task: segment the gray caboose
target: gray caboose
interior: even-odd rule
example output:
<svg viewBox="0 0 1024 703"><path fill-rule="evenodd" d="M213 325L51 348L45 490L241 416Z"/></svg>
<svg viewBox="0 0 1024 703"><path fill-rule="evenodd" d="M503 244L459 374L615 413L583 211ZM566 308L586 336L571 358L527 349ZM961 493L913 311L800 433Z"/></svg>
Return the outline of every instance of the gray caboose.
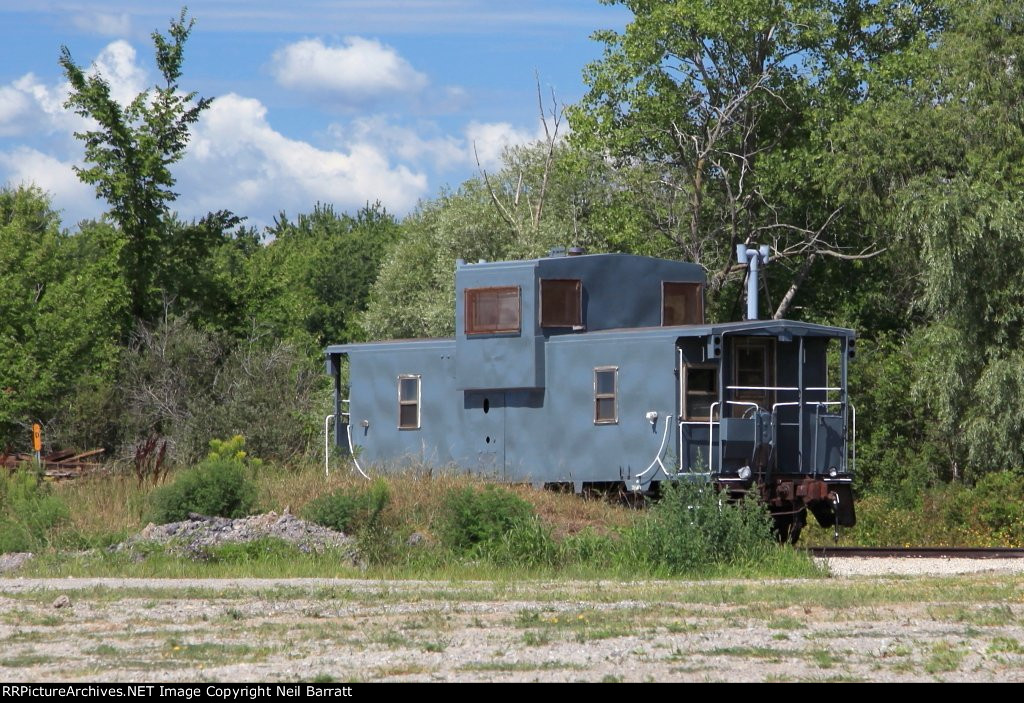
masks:
<svg viewBox="0 0 1024 703"><path fill-rule="evenodd" d="M549 257L524 261L456 263L456 338L392 341L329 346L326 353L335 384L336 445L353 453L361 464L387 469L411 464L460 469L504 481L584 487L618 485L633 491L650 490L666 480L706 479L735 496L756 489L771 508L781 535L796 539L809 508L822 525L853 525L851 481L855 415L847 395L847 360L853 353L854 331L781 319L708 324L704 318L704 271L695 264L619 254L571 255L555 252ZM342 383L342 357L348 358L349 380L347 394Z"/></svg>

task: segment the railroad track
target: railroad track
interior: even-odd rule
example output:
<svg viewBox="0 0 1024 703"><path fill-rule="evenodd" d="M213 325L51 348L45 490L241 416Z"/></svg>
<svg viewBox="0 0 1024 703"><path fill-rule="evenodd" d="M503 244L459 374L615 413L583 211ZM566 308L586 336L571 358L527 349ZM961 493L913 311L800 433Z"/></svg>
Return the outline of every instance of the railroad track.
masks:
<svg viewBox="0 0 1024 703"><path fill-rule="evenodd" d="M824 547L809 547L808 551L815 557L835 557L840 558L853 557L922 558L1004 559L1015 558L1024 558L1024 548L924 547L856 547L828 546Z"/></svg>

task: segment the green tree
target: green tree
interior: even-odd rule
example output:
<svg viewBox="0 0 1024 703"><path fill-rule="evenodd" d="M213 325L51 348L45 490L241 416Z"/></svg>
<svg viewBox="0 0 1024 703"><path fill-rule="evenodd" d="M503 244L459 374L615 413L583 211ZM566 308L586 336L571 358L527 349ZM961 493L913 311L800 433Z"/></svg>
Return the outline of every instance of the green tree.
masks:
<svg viewBox="0 0 1024 703"><path fill-rule="evenodd" d="M258 251L260 238L255 228L242 226L242 218L222 209L190 222L180 220L173 212L165 220L165 243L161 265L157 270L154 281L163 309L189 318L193 323L208 329L225 331L241 339L249 331L245 324L245 285L249 259Z"/></svg>
<svg viewBox="0 0 1024 703"><path fill-rule="evenodd" d="M323 345L358 340L363 336L356 317L366 306L370 290L378 275L382 261L399 236L399 223L378 203L361 207L354 215L336 213L332 206L317 204L312 213L299 214L293 221L283 212L267 230L269 241L254 251L249 258L246 289L247 315L257 329L306 347L318 357Z"/></svg>
<svg viewBox="0 0 1024 703"><path fill-rule="evenodd" d="M108 80L96 73L88 74L75 63L67 47L62 47L60 63L72 88L66 106L99 126L76 134L84 143L86 167L75 167L82 182L95 186L97 194L110 204L110 215L124 238L118 259L131 297L130 313L138 320L153 321L159 315L162 303L160 289L176 279L174 265L184 260L203 260L211 244L202 227L184 242L177 236L182 230L168 226L168 205L176 199L170 167L182 158L188 143L189 127L212 102L209 98L196 99L196 92L183 92L179 85L184 57L184 46L194 24L183 9L178 19L172 20L167 37L154 31L155 60L164 82L136 96L126 107L113 98Z"/></svg>
<svg viewBox="0 0 1024 703"><path fill-rule="evenodd" d="M72 236L60 228L60 221L47 196L36 188L0 189L0 380L0 445L27 446L27 426L36 419L47 425L47 442L53 438L51 422L69 408L74 399L105 387L118 362L120 319L128 298L117 274L117 239L111 229L100 224L86 224L80 234ZM58 438L81 439L58 433Z"/></svg>
<svg viewBox="0 0 1024 703"><path fill-rule="evenodd" d="M1014 255L1024 243L1024 116L1019 100L1024 84L1018 66L1024 45L1024 4L1016 0L946 0L935 7L943 28L882 65L872 76L867 96L829 135L837 157L827 166L839 197L873 227L888 232L890 251L883 274L899 292L888 303L909 321L899 346L914 353L900 365L909 366L901 393L909 394L918 409L914 422L901 428L902 436L931 437L919 451L932 457L943 475L959 477L1024 465L1024 450L1019 440L1024 428L1024 356L1019 351L1024 341L1024 278ZM882 450L900 444L895 434L872 441Z"/></svg>
<svg viewBox="0 0 1024 703"><path fill-rule="evenodd" d="M664 237L682 258L702 264L710 273L710 293L718 293L740 268L733 260L736 243L771 243L778 265L768 269L768 280L775 280L775 317L785 315L814 264L825 260L859 258L877 253L873 243L843 221L843 208L815 179L820 162L829 158L829 143L820 136L864 96L865 80L881 56L904 50L933 21L925 3L857 0L737 0L729 3L700 0L604 0L627 7L635 15L624 32L600 31L593 36L605 45L604 56L583 72L589 91L569 113L575 140L585 148L610 155L638 195L638 203L652 230Z"/></svg>

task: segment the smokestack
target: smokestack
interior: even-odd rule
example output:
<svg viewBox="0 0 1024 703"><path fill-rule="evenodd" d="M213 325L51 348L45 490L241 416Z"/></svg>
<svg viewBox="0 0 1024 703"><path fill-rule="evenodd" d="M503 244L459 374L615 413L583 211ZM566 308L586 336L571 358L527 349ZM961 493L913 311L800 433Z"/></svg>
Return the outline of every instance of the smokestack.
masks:
<svg viewBox="0 0 1024 703"><path fill-rule="evenodd" d="M738 263L747 264L749 268L747 282L747 320L758 320L758 290L760 265L769 263L770 245L762 245L756 249L750 249L744 244L737 244L736 248Z"/></svg>

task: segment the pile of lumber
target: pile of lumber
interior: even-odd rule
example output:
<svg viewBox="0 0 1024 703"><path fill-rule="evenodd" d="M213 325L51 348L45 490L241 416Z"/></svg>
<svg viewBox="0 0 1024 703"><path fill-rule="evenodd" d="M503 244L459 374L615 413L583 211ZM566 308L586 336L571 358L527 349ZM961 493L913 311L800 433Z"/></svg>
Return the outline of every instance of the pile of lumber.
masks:
<svg viewBox="0 0 1024 703"><path fill-rule="evenodd" d="M59 450L41 456L41 464L44 475L47 479L54 480L77 478L101 467L101 464L86 460L104 453L104 449L100 448L78 453L74 450ZM35 466L35 455L27 453L0 453L0 467L5 467L12 470L22 465Z"/></svg>

